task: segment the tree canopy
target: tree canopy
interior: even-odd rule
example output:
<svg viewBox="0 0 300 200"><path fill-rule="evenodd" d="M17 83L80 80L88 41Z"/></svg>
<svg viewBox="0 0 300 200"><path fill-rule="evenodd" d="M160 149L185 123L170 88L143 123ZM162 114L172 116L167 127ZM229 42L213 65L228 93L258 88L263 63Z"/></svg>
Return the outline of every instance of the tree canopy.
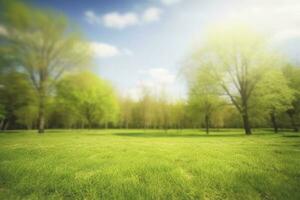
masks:
<svg viewBox="0 0 300 200"><path fill-rule="evenodd" d="M282 87L277 84L272 84L277 82L276 77L269 75L277 71L279 74L281 61L279 56L270 50L262 37L246 27L240 26L232 26L234 27L223 28L219 30L212 29L202 47L195 51L192 56L193 64L196 65L195 70L200 70L205 72L207 76L211 78L215 84L219 87L223 94L227 96L231 103L236 107L242 118L245 131L246 134L251 134L251 126L250 117L252 110L257 108L259 106L257 103L255 93L258 88L264 91L260 94L267 94L269 89L261 86L265 79L268 79L268 84L274 86ZM272 88L273 90L280 90L280 88Z"/></svg>
<svg viewBox="0 0 300 200"><path fill-rule="evenodd" d="M28 6L19 2L13 1L10 3L4 3L5 7L1 16L6 33L0 35L1 42L0 47L1 59L10 65L18 68L22 68L28 75L34 88L38 94L39 104L39 112L38 116L39 132L44 132L45 116L45 103L51 89L55 83L65 71L87 66L89 62L90 58L89 48L86 42L84 42L78 33L74 31L65 17L61 14L51 11Z"/></svg>

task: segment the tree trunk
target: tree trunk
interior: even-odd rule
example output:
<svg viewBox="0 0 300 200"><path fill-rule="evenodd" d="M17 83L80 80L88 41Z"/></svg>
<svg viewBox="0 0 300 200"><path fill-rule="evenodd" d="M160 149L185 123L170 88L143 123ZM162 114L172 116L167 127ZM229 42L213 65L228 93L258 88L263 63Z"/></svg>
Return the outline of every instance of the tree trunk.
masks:
<svg viewBox="0 0 300 200"><path fill-rule="evenodd" d="M92 123L89 119L88 121L88 129L90 130L92 127Z"/></svg>
<svg viewBox="0 0 300 200"><path fill-rule="evenodd" d="M44 133L45 121L45 93L43 88L42 87L39 91L39 105L38 122L38 133L40 133L40 134Z"/></svg>
<svg viewBox="0 0 300 200"><path fill-rule="evenodd" d="M274 130L275 133L278 133L278 127L276 117L274 113L275 112L271 112L270 116L271 114L271 120Z"/></svg>
<svg viewBox="0 0 300 200"><path fill-rule="evenodd" d="M293 127L294 132L298 132L299 130L294 120L294 114L290 112L288 112L288 114L290 118L292 127Z"/></svg>
<svg viewBox="0 0 300 200"><path fill-rule="evenodd" d="M205 118L205 124L206 134L209 134L209 117L206 113Z"/></svg>
<svg viewBox="0 0 300 200"><path fill-rule="evenodd" d="M4 129L2 130L6 131L8 129L9 123L10 121L8 119L4 125Z"/></svg>
<svg viewBox="0 0 300 200"><path fill-rule="evenodd" d="M0 131L3 130L3 127L5 119L2 119L0 123Z"/></svg>
<svg viewBox="0 0 300 200"><path fill-rule="evenodd" d="M251 135L252 134L251 129L249 118L248 113L247 115L247 111L244 115L243 113L242 119L243 117L243 124L246 136L247 135Z"/></svg>

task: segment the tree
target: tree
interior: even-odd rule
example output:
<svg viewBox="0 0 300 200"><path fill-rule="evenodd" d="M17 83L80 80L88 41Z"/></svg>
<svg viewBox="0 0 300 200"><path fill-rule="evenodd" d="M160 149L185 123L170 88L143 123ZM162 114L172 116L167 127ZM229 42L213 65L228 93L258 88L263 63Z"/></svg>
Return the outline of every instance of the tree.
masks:
<svg viewBox="0 0 300 200"><path fill-rule="evenodd" d="M17 121L18 123L23 125L27 127L26 128L30 130L31 129L36 126L35 125L38 117L38 113L37 106L35 105L28 105L20 108L15 111L15 114L17 118Z"/></svg>
<svg viewBox="0 0 300 200"><path fill-rule="evenodd" d="M215 83L214 79L213 79L209 76L207 76L206 68L203 68L198 71L194 75L194 77L190 77L189 86L189 96L188 103L192 113L194 112L198 112L196 116L198 116L204 119L204 122L206 133L209 134L209 130L211 122L212 115L221 107L223 103L219 96L219 93L217 85Z"/></svg>
<svg viewBox="0 0 300 200"><path fill-rule="evenodd" d="M299 127L298 129L299 124L296 123L296 121L300 121L300 76L300 67L291 64L287 65L283 68L283 73L286 78L288 81L288 86L294 90L294 98L292 102L292 107L289 107L291 108L287 110L287 113L290 119L290 122L295 132L299 131Z"/></svg>
<svg viewBox="0 0 300 200"><path fill-rule="evenodd" d="M118 104L117 99L112 87L108 82L101 79L97 76L88 71L81 73L70 75L63 78L57 85L57 98L59 98L63 104L64 104L71 109L68 110L78 112L78 120L84 119L83 123L87 123L87 124L90 129L94 125L100 125L100 123L104 124L108 122L115 122L117 118L118 114Z"/></svg>
<svg viewBox="0 0 300 200"><path fill-rule="evenodd" d="M166 91L164 87L162 87L160 93L158 97L157 104L155 105L158 109L157 112L158 116L154 115L155 116L160 119L159 122L160 128L164 129L166 132L169 128L171 123L171 103L167 100L169 99L167 95Z"/></svg>
<svg viewBox="0 0 300 200"><path fill-rule="evenodd" d="M269 70L275 68L274 66L278 65L278 60L276 55L269 51L262 37L248 28L237 26L215 30L210 33L203 47L195 52L192 58L199 68L205 68L207 72L207 76L211 77L219 86L239 112L242 118L245 132L247 135L251 134L251 126L249 113L255 104L252 100L253 94L257 87Z"/></svg>
<svg viewBox="0 0 300 200"><path fill-rule="evenodd" d="M6 129L15 125L17 121L17 117L16 112L26 106L36 106L36 95L29 82L26 74L21 73L19 72L11 71L6 73L2 73L0 76L0 85L3 85L0 89L0 104L3 110L2 115L1 125L0 129ZM31 117L29 112L27 113L28 117Z"/></svg>
<svg viewBox="0 0 300 200"><path fill-rule="evenodd" d="M126 97L122 97L119 99L120 109L120 118L119 116L120 122L119 126L128 129L132 122L132 115L133 107L135 102L127 96Z"/></svg>
<svg viewBox="0 0 300 200"><path fill-rule="evenodd" d="M265 112L270 119L275 133L279 132L278 131L278 127L277 116L281 113L285 112L292 108L292 102L294 99L294 91L288 86L288 82L281 71L277 70L275 71L271 71L267 74L265 76L262 81L258 86L254 94L255 102L257 106L256 107L262 112L257 112L262 116Z"/></svg>
<svg viewBox="0 0 300 200"><path fill-rule="evenodd" d="M0 104L0 129L1 131L4 121L5 117L5 113L4 106Z"/></svg>
<svg viewBox="0 0 300 200"><path fill-rule="evenodd" d="M153 98L151 95L150 87L149 89L145 84L141 89L141 98L138 105L138 117L141 121L141 124L144 129L149 128L152 123L152 119L153 119L151 115L152 115L151 110L153 110Z"/></svg>
<svg viewBox="0 0 300 200"><path fill-rule="evenodd" d="M186 112L186 105L185 101L181 100L177 100L176 102L171 104L170 107L170 117L171 123L173 127L179 129L177 130L184 128L185 124L185 120L187 119Z"/></svg>
<svg viewBox="0 0 300 200"><path fill-rule="evenodd" d="M21 3L13 2L4 4L2 19L7 34L2 34L0 51L2 58L9 61L10 63L23 68L30 78L32 84L38 95L39 104L38 109L38 132L43 134L45 122L45 104L51 88L66 70L70 70L85 65L89 60L89 48L79 35L75 33L71 30L65 17L60 14L47 10L42 10L32 7L28 7Z"/></svg>

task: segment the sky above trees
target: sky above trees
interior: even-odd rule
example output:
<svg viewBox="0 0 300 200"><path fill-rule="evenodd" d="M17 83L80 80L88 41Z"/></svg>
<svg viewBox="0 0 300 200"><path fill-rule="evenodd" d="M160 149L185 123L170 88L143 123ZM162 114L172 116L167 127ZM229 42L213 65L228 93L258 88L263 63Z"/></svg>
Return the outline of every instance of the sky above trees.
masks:
<svg viewBox="0 0 300 200"><path fill-rule="evenodd" d="M111 80L116 87L123 93L136 98L144 85L158 91L161 86L165 86L175 98L185 97L186 93L185 83L180 70L185 59L195 46L201 45L202 37L208 28L216 25L230 23L240 23L247 24L265 35L273 48L286 55L294 62L299 62L300 46L300 2L296 0L245 0L241 1L233 0L131 0L89 0L83 1L75 0L71 1L49 0L31 0L32 4L43 7L48 7L62 12L81 28L85 36L91 44L95 55L95 64L94 71L106 79Z"/></svg>

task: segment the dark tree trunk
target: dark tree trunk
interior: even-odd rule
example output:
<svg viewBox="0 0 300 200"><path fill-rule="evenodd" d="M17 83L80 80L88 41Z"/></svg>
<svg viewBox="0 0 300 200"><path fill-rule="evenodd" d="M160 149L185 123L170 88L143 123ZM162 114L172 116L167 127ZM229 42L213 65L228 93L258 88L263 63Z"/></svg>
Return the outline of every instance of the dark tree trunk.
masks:
<svg viewBox="0 0 300 200"><path fill-rule="evenodd" d="M3 130L3 126L5 121L5 119L2 119L0 123L0 130Z"/></svg>
<svg viewBox="0 0 300 200"><path fill-rule="evenodd" d="M244 113L242 117L243 119L243 124L246 136L247 135L251 135L252 134L251 129L251 127L248 114L246 112L245 115Z"/></svg>
<svg viewBox="0 0 300 200"><path fill-rule="evenodd" d="M45 93L43 88L41 88L39 92L39 105L38 122L38 133L42 134L43 132L44 134L45 120Z"/></svg>
<svg viewBox="0 0 300 200"><path fill-rule="evenodd" d="M271 115L271 120L274 130L275 133L278 133L278 127L276 117L274 112L271 112L270 117Z"/></svg>
<svg viewBox="0 0 300 200"><path fill-rule="evenodd" d="M205 117L205 124L206 134L209 134L209 115L206 114Z"/></svg>
<svg viewBox="0 0 300 200"><path fill-rule="evenodd" d="M290 111L289 113L288 111L288 114L290 118L292 127L293 127L294 132L298 132L299 130L295 122L294 117L294 113Z"/></svg>
<svg viewBox="0 0 300 200"><path fill-rule="evenodd" d="M8 129L9 124L9 120L6 120L6 124L5 122L3 130L4 130L4 131Z"/></svg>

